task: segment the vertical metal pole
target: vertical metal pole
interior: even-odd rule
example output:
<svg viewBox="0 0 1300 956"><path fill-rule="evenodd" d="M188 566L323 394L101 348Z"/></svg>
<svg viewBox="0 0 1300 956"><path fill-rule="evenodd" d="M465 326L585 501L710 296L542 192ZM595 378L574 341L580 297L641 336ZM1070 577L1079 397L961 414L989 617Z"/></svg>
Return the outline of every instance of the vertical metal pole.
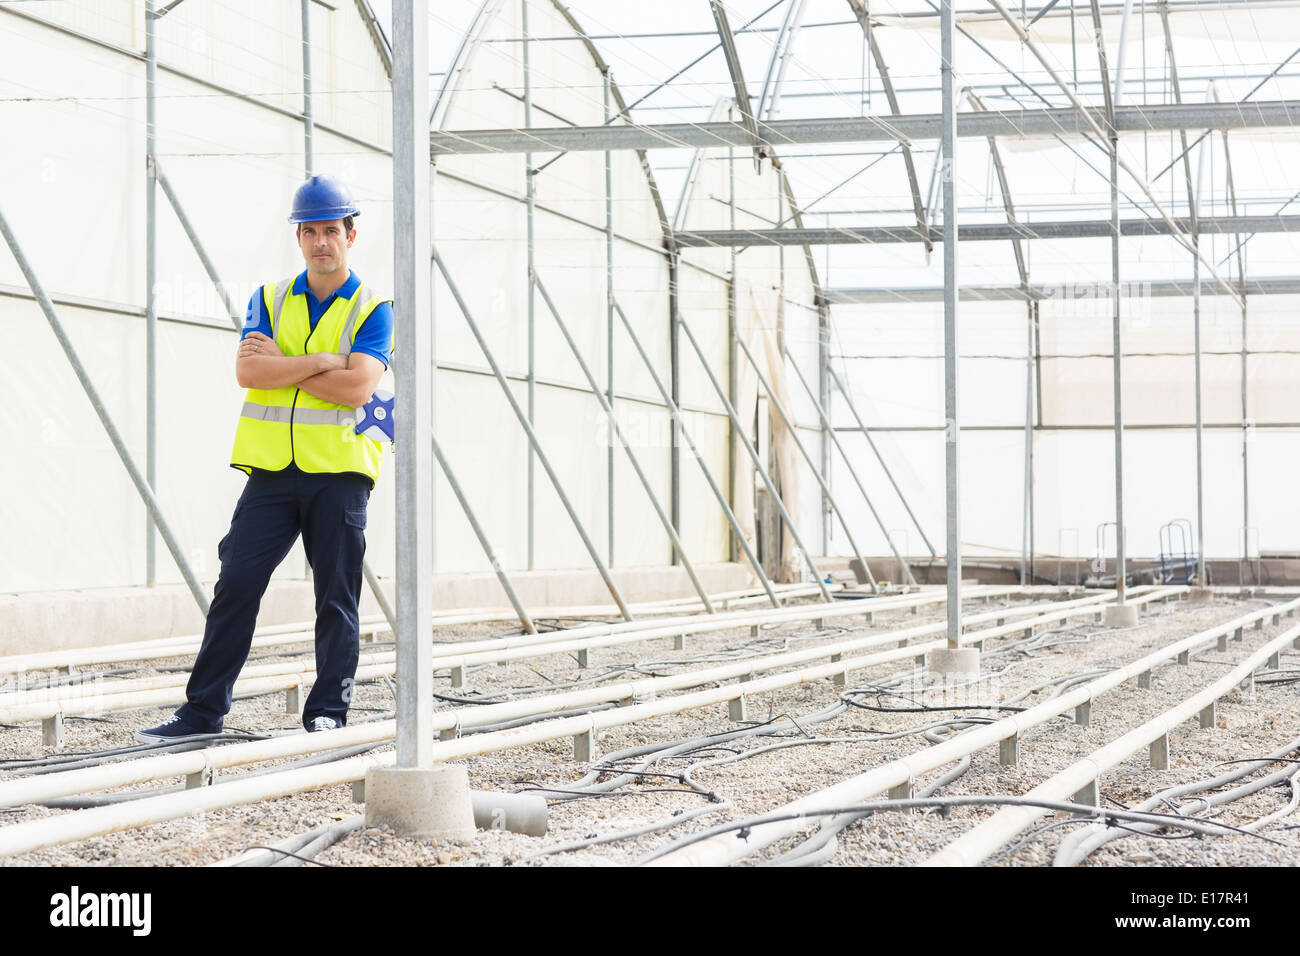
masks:
<svg viewBox="0 0 1300 956"><path fill-rule="evenodd" d="M314 123L312 93L312 79L310 31L310 9L312 0L301 0L301 29L303 86L304 154L304 179L310 179L314 170ZM303 579L310 579L312 572L309 559L304 551L303 558Z"/></svg>
<svg viewBox="0 0 1300 956"><path fill-rule="evenodd" d="M525 156L526 190L527 316L527 415L530 426L535 424L535 391L536 381L535 358L535 243L534 239L535 181L532 153L528 152ZM532 102L529 30L528 25L528 0L520 0L524 93L524 108L525 128L531 128ZM533 571L535 564L535 451L530 445L527 462L527 569Z"/></svg>
<svg viewBox="0 0 1300 956"><path fill-rule="evenodd" d="M1024 479L1022 525L1022 550L1020 574L1020 582L1022 586L1030 584L1032 575L1029 558L1032 516L1033 396L1033 372L1034 314L1036 301L1031 298L1027 304L1027 338L1024 443Z"/></svg>
<svg viewBox="0 0 1300 956"><path fill-rule="evenodd" d="M1032 584L1034 578L1035 554L1034 466L1033 415L1032 408L1027 414L1031 422L1027 460L1028 480L1028 573L1028 583ZM1041 394L1041 383L1037 376L1039 358L1037 352L1040 306L1038 301L1034 299L1030 313L1029 343L1030 357L1028 365L1031 384L1029 388L1031 396L1036 393Z"/></svg>
<svg viewBox="0 0 1300 956"><path fill-rule="evenodd" d="M733 245L730 249L730 265L727 306L728 316L728 379L727 398L734 409L738 402L739 376L737 290L736 278L737 248ZM740 436L736 432L743 425L734 417L729 421L728 464L728 500L734 502L736 498L735 483L736 477L737 447ZM736 225L735 185L735 147L728 147L729 194L729 228L734 230ZM734 539L730 541L728 561L737 562L738 543Z"/></svg>
<svg viewBox="0 0 1300 956"><path fill-rule="evenodd" d="M314 169L313 138L314 128L312 93L312 79L310 25L311 0L301 0L301 22L303 83L304 105L303 109L304 121L304 152L305 178L310 178Z"/></svg>
<svg viewBox="0 0 1300 956"><path fill-rule="evenodd" d="M669 386L672 407L679 407L680 398L679 355L679 337L674 317L679 307L679 288L680 266L676 247L671 245L668 251L669 303L669 313L668 317L670 364L669 373L670 381ZM684 432L683 426L677 414L672 414L672 441L670 452L671 491L670 513L673 526L680 537L681 529L681 467L680 440Z"/></svg>
<svg viewBox="0 0 1300 956"><path fill-rule="evenodd" d="M1126 589L1126 549L1123 507L1123 427L1122 404L1122 350L1120 284L1120 253L1119 246L1120 232L1118 186L1118 137L1112 128L1110 143L1110 191L1112 230L1111 242L1112 264L1113 338L1114 441L1116 525L1116 581L1117 603L1124 606Z"/></svg>
<svg viewBox="0 0 1300 956"><path fill-rule="evenodd" d="M156 492L157 486L157 316L156 306L157 260L156 183L155 163L156 147L156 20L154 0L146 0L145 15L146 37L146 328L146 479L150 489ZM156 543L154 522L146 510L146 584L152 588L156 583Z"/></svg>
<svg viewBox="0 0 1300 956"><path fill-rule="evenodd" d="M1243 540L1241 584L1245 584L1244 570L1249 561L1249 549L1248 544L1250 523L1248 465L1248 447L1250 435L1250 427L1248 414L1247 303L1245 292L1244 271L1239 276L1242 291L1241 312L1241 405L1242 439L1241 454L1242 462L1243 522ZM1254 583L1260 583L1256 574Z"/></svg>
<svg viewBox="0 0 1300 956"><path fill-rule="evenodd" d="M953 31L954 27L954 0L941 0L941 62L942 118L941 140L943 215L945 381L945 444L947 623L948 648L958 649L961 630L961 573L960 538L958 378L959 348L957 320L958 300L958 229L955 190L955 118L956 110Z"/></svg>
<svg viewBox="0 0 1300 956"><path fill-rule="evenodd" d="M1194 362L1195 396L1195 442L1196 464L1197 532L1198 561L1196 583L1203 586L1207 583L1204 543L1203 446L1201 318L1199 203L1203 182L1205 150L1203 144L1198 154L1196 187L1191 214L1192 225L1193 263Z"/></svg>
<svg viewBox="0 0 1300 956"><path fill-rule="evenodd" d="M393 0L393 186L394 278L396 323L394 369L404 413L396 421L396 439L402 453L395 456L395 478L397 578L397 766L426 768L432 766L432 637L433 467L430 437L433 425L431 284L428 264L430 247L430 159L427 128L428 106L428 0Z"/></svg>
<svg viewBox="0 0 1300 956"><path fill-rule="evenodd" d="M829 365L829 305L822 300L818 305L818 394L820 405L825 410L828 422L822 429L821 454L823 471L829 475L831 464L831 450L828 438L828 427L833 437L833 424L830 420L832 410L830 401L831 395L827 372ZM829 514L823 514L822 529L822 554L829 554Z"/></svg>
<svg viewBox="0 0 1300 956"><path fill-rule="evenodd" d="M614 383L615 374L614 357L613 225L612 208L612 153L607 149L604 154L604 174L606 282L607 401L612 414L616 413ZM607 500L608 562L612 567L615 563L615 465L614 444L610 442L607 448ZM603 73L603 92L604 114L606 124L610 123L610 95L611 79L610 72L607 67ZM676 553L670 549L671 562L676 563ZM616 428L615 422L610 421L610 432Z"/></svg>

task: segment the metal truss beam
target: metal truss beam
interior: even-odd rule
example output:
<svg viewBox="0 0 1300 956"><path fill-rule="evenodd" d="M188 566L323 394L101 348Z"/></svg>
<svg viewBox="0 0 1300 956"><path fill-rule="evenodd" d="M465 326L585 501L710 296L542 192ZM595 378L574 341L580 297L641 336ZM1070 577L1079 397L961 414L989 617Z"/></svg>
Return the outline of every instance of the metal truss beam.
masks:
<svg viewBox="0 0 1300 956"><path fill-rule="evenodd" d="M942 302L943 286L914 288L867 287L826 289L823 294L828 304L916 304ZM1022 301L1026 296L1025 290L1019 285L974 285L960 287L961 299L973 301ZM1300 295L1300 277L1273 277L1249 280L1238 286L1245 295L1274 295L1283 294ZM1147 282L1138 280L1129 285L1134 294L1144 297L1186 297L1192 295L1194 283L1184 280L1166 280ZM1067 300L1074 294L1072 290L1092 289L1096 283L1058 285L1036 284L1030 286L1029 295L1038 301ZM1208 280L1201 282L1201 295L1227 295L1219 283Z"/></svg>
<svg viewBox="0 0 1300 956"><path fill-rule="evenodd" d="M429 136L432 155L628 149L753 146L753 135L741 122L716 122L645 125L435 131ZM1120 107L1115 109L1115 125L1120 134L1188 129L1290 128L1300 124L1300 100L1171 104ZM777 120L756 123L759 140L772 146L853 142L910 142L940 139L940 114L901 115ZM1031 110L996 110L958 115L957 137L1022 137L1085 134L1106 123L1106 111L1089 107L1083 115L1074 107Z"/></svg>
<svg viewBox="0 0 1300 956"><path fill-rule="evenodd" d="M679 247L703 247L860 244L922 242L929 238L942 243L945 228L934 225L924 232L913 225L894 226L791 228L754 230L706 230L677 232L674 237ZM1111 238L1113 223L1109 220L1072 220L1048 222L984 223L959 225L960 241L1009 241L1015 239L1060 239ZM1300 215L1272 216L1244 216L1201 217L1197 223L1201 234L1262 233L1300 232ZM1120 236L1176 236L1188 232L1192 223L1186 218L1173 219L1174 227L1161 219L1121 219Z"/></svg>

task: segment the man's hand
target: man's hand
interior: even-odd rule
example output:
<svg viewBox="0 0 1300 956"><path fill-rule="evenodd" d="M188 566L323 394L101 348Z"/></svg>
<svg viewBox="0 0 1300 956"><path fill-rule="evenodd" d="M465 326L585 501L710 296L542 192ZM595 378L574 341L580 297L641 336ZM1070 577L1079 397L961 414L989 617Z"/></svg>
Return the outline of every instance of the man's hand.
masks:
<svg viewBox="0 0 1300 956"><path fill-rule="evenodd" d="M240 343L237 354L237 358L253 355L262 355L283 357L283 353L273 339L260 332L252 331L245 336Z"/></svg>

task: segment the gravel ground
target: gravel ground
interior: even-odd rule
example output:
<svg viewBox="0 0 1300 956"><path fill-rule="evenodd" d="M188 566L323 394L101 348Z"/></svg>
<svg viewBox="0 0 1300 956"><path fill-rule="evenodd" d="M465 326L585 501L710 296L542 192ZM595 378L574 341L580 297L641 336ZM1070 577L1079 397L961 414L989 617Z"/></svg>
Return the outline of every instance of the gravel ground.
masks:
<svg viewBox="0 0 1300 956"><path fill-rule="evenodd" d="M843 689L823 680L749 698L751 721L775 720L773 734L730 741L694 758L666 758L642 779L610 793L551 803L549 835L542 838L482 830L470 845L439 844L396 837L380 827L358 830L315 858L324 865L603 865L631 863L680 836L769 811L811 792L930 745L919 735L879 738L958 716L988 719L989 710L895 713L849 708L813 725L807 718L834 705ZM871 706L904 707L996 703L1055 679L1123 664L1163 645L1264 604L1220 599L1208 605L1155 604L1134 630L1105 629L1085 617L1026 645L1019 634L988 642L981 686L941 694L892 686L895 696L858 695L854 699ZM1208 648L1183 667L1172 662L1155 670L1150 690L1127 683L1097 699L1088 728L1059 717L1022 736L1018 765L1000 768L995 748L975 753L970 770L936 795L1016 795L1191 694L1293 622L1286 618L1281 626L1250 630L1224 653ZM347 784L292 797L213 812L6 859L4 865L202 865L359 813ZM1102 778L1102 797L1107 806L1132 806L1165 787L1215 776L1221 761L1266 754L1300 734L1300 694L1295 683L1260 684L1253 694L1235 692L1219 703L1217 730L1203 731L1193 719L1171 734L1170 770L1151 771L1145 749ZM471 670L467 687L451 691L444 676L434 685L447 696L471 699L601 677L620 680L709 666L717 660L841 639L845 630L818 631L800 622L750 638L748 627L690 639L686 651L674 651L666 639L593 651L588 669L566 654ZM1108 843L1089 858L1088 865L1275 865L1300 863L1299 814L1276 821L1261 832L1274 843L1248 836L1172 839L1133 835ZM957 808L947 817L932 812L880 813L841 831L831 865L906 865L920 862L997 808ZM509 791L568 786L588 773L567 739L466 759L472 787ZM722 704L600 732L600 754L736 730ZM63 752L90 752L133 745L132 733L172 712L170 706L68 721ZM277 694L237 701L226 723L227 731L294 732L301 726ZM1043 822L1056 825L992 860L995 865L1049 865L1061 838L1080 826L1055 814ZM1215 819L1238 827L1285 806L1291 795L1285 783L1215 810ZM17 774L3 762L54 752L41 746L39 725L0 729L0 778ZM350 720L379 719L395 705L387 682L358 684ZM918 615L880 614L870 627L846 618L853 637L939 619L933 611ZM892 677L909 680L908 667L897 663L852 673L848 689L872 690ZM677 777L691 763L778 744L793 744L692 772L703 793L685 787ZM652 834L541 856L542 849L654 825L666 825ZM465 639L506 633L504 624L443 629L440 640ZM0 812L0 825L73 811L30 807ZM156 662L130 676L144 676L191 663L188 657ZM263 660L290 659L285 651L311 652L303 646L263 651ZM767 850L755 862L768 861L799 842L794 839ZM1282 654L1281 668L1300 668L1300 651ZM142 790L179 785L174 779L126 789ZM1022 707L1041 701L1050 689L1029 695ZM950 768L914 783L918 790Z"/></svg>

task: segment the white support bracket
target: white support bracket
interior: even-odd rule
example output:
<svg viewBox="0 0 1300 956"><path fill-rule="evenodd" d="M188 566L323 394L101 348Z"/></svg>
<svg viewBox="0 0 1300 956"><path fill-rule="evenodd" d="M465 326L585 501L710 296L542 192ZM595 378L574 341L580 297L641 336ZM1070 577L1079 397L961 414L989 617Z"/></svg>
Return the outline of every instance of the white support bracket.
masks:
<svg viewBox="0 0 1300 956"><path fill-rule="evenodd" d="M363 778L351 782L351 798L353 803L360 804L365 803L365 780Z"/></svg>
<svg viewBox="0 0 1300 956"><path fill-rule="evenodd" d="M302 700L301 685L296 685L285 689L285 714L292 714L301 715L303 702Z"/></svg>
<svg viewBox="0 0 1300 956"><path fill-rule="evenodd" d="M1142 689L1150 689L1152 677L1150 670L1145 670L1138 675L1137 682L1138 687Z"/></svg>

